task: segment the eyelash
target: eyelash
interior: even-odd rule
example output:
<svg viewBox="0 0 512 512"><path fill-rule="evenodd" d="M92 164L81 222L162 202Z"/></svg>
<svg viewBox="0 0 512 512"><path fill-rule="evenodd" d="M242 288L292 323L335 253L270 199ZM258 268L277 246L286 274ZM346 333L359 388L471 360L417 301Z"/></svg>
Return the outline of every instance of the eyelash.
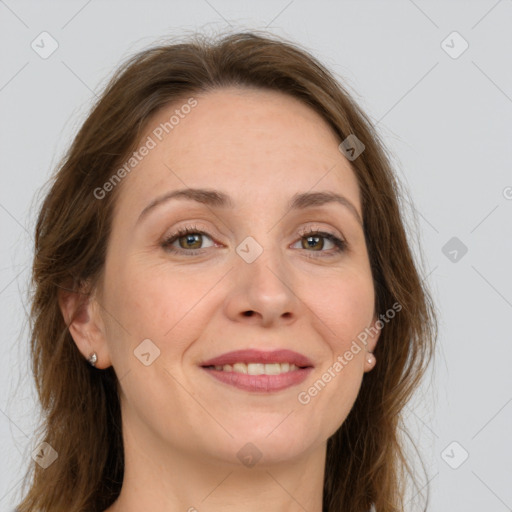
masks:
<svg viewBox="0 0 512 512"><path fill-rule="evenodd" d="M173 248L171 244L183 236L190 234L196 234L205 235L213 240L213 238L207 233L199 229L195 226L186 226L188 227L181 228L164 240L161 245L166 251L175 254L185 254L188 256L200 255L204 249L189 250ZM306 230L296 234L301 238L315 236L329 240L335 245L334 252L320 255L312 255L312 257L333 257L347 249L347 243L330 232L320 231L309 228ZM321 250L320 253L325 253L326 251ZM316 251L308 251L304 249L308 252L318 252Z"/></svg>

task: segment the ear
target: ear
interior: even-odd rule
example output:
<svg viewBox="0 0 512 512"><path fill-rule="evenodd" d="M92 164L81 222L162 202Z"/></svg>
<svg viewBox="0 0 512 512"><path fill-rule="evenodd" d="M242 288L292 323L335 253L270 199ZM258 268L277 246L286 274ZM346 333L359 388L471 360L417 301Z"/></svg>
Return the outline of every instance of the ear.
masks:
<svg viewBox="0 0 512 512"><path fill-rule="evenodd" d="M368 372L372 370L377 362L375 357L373 353L376 347L380 334L382 326L382 321L376 316L374 316L371 325L367 329L368 336L365 343L366 347L366 352L364 353L363 366L364 367L363 371Z"/></svg>
<svg viewBox="0 0 512 512"><path fill-rule="evenodd" d="M101 369L111 366L108 348L106 342L105 327L102 318L100 314L101 306L97 301L94 292L89 291L89 282L80 286L79 291L74 291L65 287L59 288L58 293L59 306L61 310L64 320L77 347L84 357L87 360L93 352L96 352L98 360L95 367Z"/></svg>

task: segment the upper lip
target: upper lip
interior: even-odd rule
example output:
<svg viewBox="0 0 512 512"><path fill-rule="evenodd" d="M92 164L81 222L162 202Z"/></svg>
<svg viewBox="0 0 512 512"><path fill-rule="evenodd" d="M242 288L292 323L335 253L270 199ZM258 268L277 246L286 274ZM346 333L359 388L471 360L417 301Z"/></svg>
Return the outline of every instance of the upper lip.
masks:
<svg viewBox="0 0 512 512"><path fill-rule="evenodd" d="M289 363L294 364L299 367L312 367L313 363L305 356L292 350L283 349L271 351L264 351L251 349L239 350L226 353L214 358L201 363L201 366L220 366L237 363L262 363L266 364L277 363Z"/></svg>

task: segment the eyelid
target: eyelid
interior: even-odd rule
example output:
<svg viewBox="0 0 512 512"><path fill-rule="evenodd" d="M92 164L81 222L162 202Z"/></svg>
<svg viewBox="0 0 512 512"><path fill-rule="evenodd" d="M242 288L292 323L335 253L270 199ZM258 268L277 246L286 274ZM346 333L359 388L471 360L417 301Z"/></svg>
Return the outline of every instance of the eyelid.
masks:
<svg viewBox="0 0 512 512"><path fill-rule="evenodd" d="M194 221L187 224L180 225L177 227L170 229L162 238L163 240L167 240L178 235L179 233L186 232L191 232L205 234L211 238L213 236L209 233L210 229L206 225L199 223L201 222Z"/></svg>

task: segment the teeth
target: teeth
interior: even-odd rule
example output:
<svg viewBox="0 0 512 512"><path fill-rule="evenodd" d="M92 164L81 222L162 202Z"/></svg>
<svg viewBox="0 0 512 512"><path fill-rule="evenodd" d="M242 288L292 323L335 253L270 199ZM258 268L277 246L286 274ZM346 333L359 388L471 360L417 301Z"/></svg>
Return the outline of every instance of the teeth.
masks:
<svg viewBox="0 0 512 512"><path fill-rule="evenodd" d="M297 370L299 368L295 364L285 363L269 363L265 364L261 363L236 363L233 365L216 365L215 369L220 371L229 372L242 373L252 375L279 375L279 374Z"/></svg>
<svg viewBox="0 0 512 512"><path fill-rule="evenodd" d="M233 366L232 370L235 372L247 374L248 373L248 369L246 364L242 363L235 363ZM229 365L225 365L225 367L227 366ZM223 371L225 371L224 369L223 367Z"/></svg>

